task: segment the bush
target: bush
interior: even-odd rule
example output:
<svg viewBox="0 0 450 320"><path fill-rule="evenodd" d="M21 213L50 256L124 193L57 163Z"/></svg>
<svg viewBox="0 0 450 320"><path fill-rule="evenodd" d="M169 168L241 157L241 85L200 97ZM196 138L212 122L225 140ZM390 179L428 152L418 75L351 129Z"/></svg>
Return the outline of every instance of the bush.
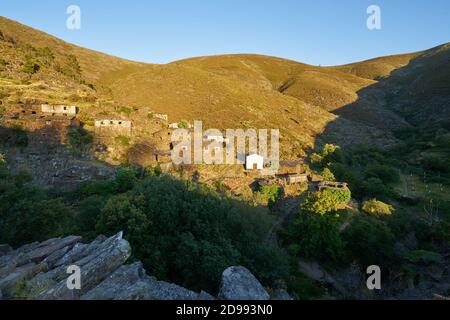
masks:
<svg viewBox="0 0 450 320"><path fill-rule="evenodd" d="M115 139L115 141L123 146L129 146L130 144L130 138L126 136L117 136Z"/></svg>
<svg viewBox="0 0 450 320"><path fill-rule="evenodd" d="M334 215L328 214L323 215L308 211L300 211L299 215L287 230L287 237L289 245L288 250L292 255L301 255L309 259L316 259L322 262L336 262L340 260L343 255L344 244L340 236L338 219Z"/></svg>
<svg viewBox="0 0 450 320"><path fill-rule="evenodd" d="M374 165L369 167L366 171L366 177L369 178L377 178L381 180L382 182L387 184L392 183L396 183L400 181L400 176L398 170L395 169L391 167L384 165Z"/></svg>
<svg viewBox="0 0 450 320"><path fill-rule="evenodd" d="M273 208L280 199L282 196L282 191L283 191L281 187L277 185L265 185L267 186L262 186L259 191L263 198L267 201L270 208Z"/></svg>
<svg viewBox="0 0 450 320"><path fill-rule="evenodd" d="M123 229L133 248L133 257L142 261L146 267L159 278L169 280L190 288L217 291L222 271L229 266L238 264L246 266L267 284L286 276L286 261L276 248L272 249L261 244L271 225L269 217L258 208L250 207L242 203L220 197L216 194L195 184L179 181L167 176L151 176L140 182L129 192L110 199L100 213L96 227L98 233L111 234Z"/></svg>
<svg viewBox="0 0 450 320"><path fill-rule="evenodd" d="M32 75L36 73L40 70L40 66L38 63L31 59L28 59L25 63L23 67L23 72Z"/></svg>
<svg viewBox="0 0 450 320"><path fill-rule="evenodd" d="M72 129L69 133L69 144L70 148L75 149L76 149L89 145L93 142L93 136L83 128L78 128L76 129Z"/></svg>
<svg viewBox="0 0 450 320"><path fill-rule="evenodd" d="M436 155L425 155L422 159L421 161L424 167L427 169L434 171L448 172L450 169L450 165L449 160L443 157Z"/></svg>
<svg viewBox="0 0 450 320"><path fill-rule="evenodd" d="M181 120L178 124L178 128L182 128L187 129L189 128L189 122L185 120Z"/></svg>
<svg viewBox="0 0 450 320"><path fill-rule="evenodd" d="M309 194L305 201L301 204L302 210L322 215L332 212L337 211L340 206L349 202L351 198L351 194L350 190L325 189L324 191Z"/></svg>
<svg viewBox="0 0 450 320"><path fill-rule="evenodd" d="M395 258L394 251L395 238L391 230L385 222L370 216L358 215L353 219L348 227L343 231L342 236L346 243L346 251L348 256L352 261L356 261L363 267L375 264L380 266L385 265L388 263L393 263Z"/></svg>
<svg viewBox="0 0 450 320"><path fill-rule="evenodd" d="M336 181L336 179L334 175L331 171L330 169L326 168L324 168L321 173L320 175L326 180L329 181Z"/></svg>
<svg viewBox="0 0 450 320"><path fill-rule="evenodd" d="M366 213L372 215L390 215L394 212L394 208L390 205L372 198L371 200L365 201L362 206L362 210Z"/></svg>
<svg viewBox="0 0 450 320"><path fill-rule="evenodd" d="M119 112L124 114L128 116L133 112L133 109L132 109L128 107L123 106L121 107L120 108Z"/></svg>

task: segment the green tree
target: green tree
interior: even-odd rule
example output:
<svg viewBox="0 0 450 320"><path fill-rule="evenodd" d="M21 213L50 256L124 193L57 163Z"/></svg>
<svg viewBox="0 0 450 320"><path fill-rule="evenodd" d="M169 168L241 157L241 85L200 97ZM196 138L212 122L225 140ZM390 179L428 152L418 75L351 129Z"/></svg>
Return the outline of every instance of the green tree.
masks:
<svg viewBox="0 0 450 320"><path fill-rule="evenodd" d="M395 255L394 250L395 239L391 230L385 222L377 218L365 215L359 215L353 218L351 223L343 232L342 236L346 243L346 250L349 258L360 263L361 266L368 266L373 264L380 265L385 265L394 262Z"/></svg>
<svg viewBox="0 0 450 320"><path fill-rule="evenodd" d="M366 213L372 215L390 215L394 212L394 208L390 205L372 198L371 200L365 201L362 206L362 210Z"/></svg>

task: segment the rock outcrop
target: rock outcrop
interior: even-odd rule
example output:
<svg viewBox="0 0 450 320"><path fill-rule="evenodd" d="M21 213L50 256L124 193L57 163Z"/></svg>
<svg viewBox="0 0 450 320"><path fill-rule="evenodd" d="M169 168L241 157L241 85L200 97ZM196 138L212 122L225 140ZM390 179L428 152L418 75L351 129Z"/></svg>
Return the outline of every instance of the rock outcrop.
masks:
<svg viewBox="0 0 450 320"><path fill-rule="evenodd" d="M141 262L136 262L128 265L124 264L131 255L131 249L121 232L109 238L100 236L88 245L81 242L81 237L73 236L51 239L41 243L37 242L23 246L16 250L6 245L0 245L0 299L74 300L212 300L217 299L204 291L197 293L177 285L158 280L154 277L147 275ZM269 295L256 278L245 267L230 267L223 272L219 299L236 300L266 300L270 299ZM80 272L80 288L73 289L69 286L73 271L69 270L73 266L78 267ZM290 299L288 293L284 292L273 299Z"/></svg>
<svg viewBox="0 0 450 320"><path fill-rule="evenodd" d="M232 300L269 300L270 296L261 284L248 269L240 266L234 266L226 269L222 275L222 283L219 294L219 299Z"/></svg>

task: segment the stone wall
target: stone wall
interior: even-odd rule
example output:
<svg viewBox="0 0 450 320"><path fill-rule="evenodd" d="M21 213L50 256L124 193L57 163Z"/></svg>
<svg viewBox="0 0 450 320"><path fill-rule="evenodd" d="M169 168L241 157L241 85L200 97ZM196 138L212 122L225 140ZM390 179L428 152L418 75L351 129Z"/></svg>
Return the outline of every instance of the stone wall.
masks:
<svg viewBox="0 0 450 320"><path fill-rule="evenodd" d="M55 105L51 105L43 104L42 103L41 108L42 113L58 115L76 115L77 113L77 107L75 106Z"/></svg>
<svg viewBox="0 0 450 320"><path fill-rule="evenodd" d="M95 132L97 136L104 137L108 137L121 135L128 136L132 136L132 122L127 120L112 120L106 119L104 120L99 120L95 121Z"/></svg>

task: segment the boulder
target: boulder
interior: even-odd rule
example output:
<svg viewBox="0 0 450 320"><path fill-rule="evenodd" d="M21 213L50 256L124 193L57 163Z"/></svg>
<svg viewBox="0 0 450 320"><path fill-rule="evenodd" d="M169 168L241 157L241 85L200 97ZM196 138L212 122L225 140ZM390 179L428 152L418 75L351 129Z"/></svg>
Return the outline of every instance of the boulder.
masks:
<svg viewBox="0 0 450 320"><path fill-rule="evenodd" d="M222 275L222 281L219 296L220 299L229 300L269 300L270 296L258 280L253 275L249 270L241 266L234 266L226 269Z"/></svg>
<svg viewBox="0 0 450 320"><path fill-rule="evenodd" d="M0 245L0 257L8 254L13 250L9 245L1 244Z"/></svg>
<svg viewBox="0 0 450 320"><path fill-rule="evenodd" d="M206 293L198 294L177 285L159 281L156 278L147 276L141 262L138 262L131 265L127 265L123 266L118 269L100 284L81 297L84 300L198 300L206 297Z"/></svg>
<svg viewBox="0 0 450 320"><path fill-rule="evenodd" d="M67 268L69 264L58 267L57 272L48 279L47 284L51 284L53 279L55 282L59 280L55 285L48 287L37 295L37 299L48 300L59 300L78 299L84 294L99 284L112 273L117 269L128 259L131 254L131 249L129 244L122 236L122 231L114 236L106 240L97 246L95 251L79 260L71 262L70 265L74 265L80 267L81 273L81 290L70 290L67 285Z"/></svg>

